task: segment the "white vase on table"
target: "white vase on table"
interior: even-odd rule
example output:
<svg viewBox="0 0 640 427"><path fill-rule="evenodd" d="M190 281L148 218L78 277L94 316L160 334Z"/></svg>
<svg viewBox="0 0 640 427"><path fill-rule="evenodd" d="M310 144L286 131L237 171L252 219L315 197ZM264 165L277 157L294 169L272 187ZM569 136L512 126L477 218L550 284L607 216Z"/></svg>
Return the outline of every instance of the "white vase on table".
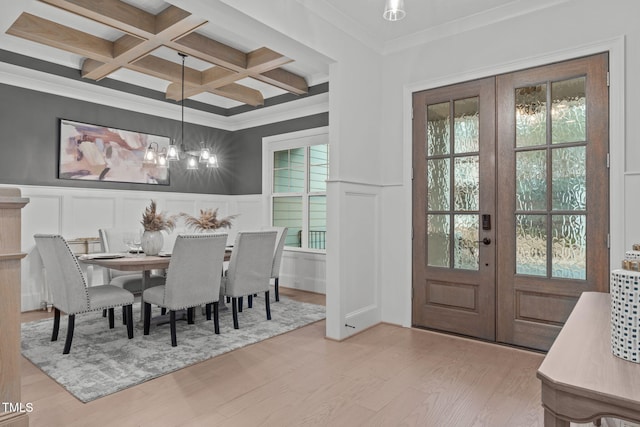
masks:
<svg viewBox="0 0 640 427"><path fill-rule="evenodd" d="M144 231L141 241L141 245L142 249L146 255L153 256L158 255L162 248L164 243L164 239L161 231Z"/></svg>

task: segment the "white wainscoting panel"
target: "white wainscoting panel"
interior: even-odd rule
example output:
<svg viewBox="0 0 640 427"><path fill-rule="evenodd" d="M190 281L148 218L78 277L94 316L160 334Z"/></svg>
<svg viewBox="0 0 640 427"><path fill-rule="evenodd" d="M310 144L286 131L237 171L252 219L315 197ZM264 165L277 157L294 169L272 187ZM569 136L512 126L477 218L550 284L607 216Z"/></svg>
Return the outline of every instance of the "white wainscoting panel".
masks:
<svg viewBox="0 0 640 427"><path fill-rule="evenodd" d="M53 192L46 194L35 194L27 192L22 188L23 197L29 197L29 203L22 209L21 247L23 252L27 253L21 264L21 302L22 310L32 310L40 307L41 301L50 299L44 281L42 262L38 253L35 249L34 234L53 234L58 233L62 226L62 215L63 197Z"/></svg>
<svg viewBox="0 0 640 427"><path fill-rule="evenodd" d="M331 233L331 239L327 238L327 337L342 340L380 322L381 318L380 289L380 252L381 186L349 181L331 180L326 183L328 198L333 204L328 211L328 229Z"/></svg>
<svg viewBox="0 0 640 427"><path fill-rule="evenodd" d="M70 209L65 209L63 217L63 229L68 230L72 230L73 235L66 235L67 238L97 237L97 228L113 228L116 224L116 200L112 198L98 197L74 194L68 197L69 201Z"/></svg>
<svg viewBox="0 0 640 427"><path fill-rule="evenodd" d="M378 194L350 191L345 194L346 208L347 212L359 213L357 218L353 218L350 225L343 231L347 247L346 252L353 256L352 262L354 266L358 265L361 268L347 268L345 277L349 286L345 286L346 300L345 308L347 317L350 313L356 312L366 307L376 306L377 294L375 290L375 284L379 281L377 256L378 246L371 243L376 240L379 229L377 219L378 213L377 204Z"/></svg>
<svg viewBox="0 0 640 427"><path fill-rule="evenodd" d="M253 227L257 224L263 224L262 209L262 203L256 204L255 200L245 200L239 199L236 203L237 211L242 213L233 221L239 225L239 229L248 229Z"/></svg>
<svg viewBox="0 0 640 427"><path fill-rule="evenodd" d="M262 207L262 195L233 196L141 191L133 191L34 186L17 186L21 189L23 197L27 197L30 201L22 212L22 251L27 254L22 263L22 311L40 309L43 301L50 301L45 282L45 278L40 257L35 247L33 235L39 233L61 234L68 239L83 237L98 237L98 228L141 229L141 219L142 213L152 199L156 201L160 210L172 213L186 212L193 215L197 214L201 208L219 208L219 212L224 216L231 214L239 214L231 230L227 230L231 243L238 229L257 229L263 225L260 214ZM181 219L174 233L165 236L165 249L169 251L177 233L187 231ZM97 267L94 271L84 269L91 281L90 285L101 284L103 276Z"/></svg>
<svg viewBox="0 0 640 427"><path fill-rule="evenodd" d="M229 234L228 241L232 245L238 230L258 229L265 225L262 218L263 200L261 195L241 195L237 196L158 192L90 189L59 187L21 186L22 195L31 201L22 211L22 250L27 254L22 263L22 311L40 309L42 302L51 302L51 297L45 284L45 277L40 257L35 247L33 235L39 233L60 234L69 239L84 237L98 237L98 228L118 228L128 230L141 230L141 215L152 199L156 201L159 210L172 214L183 212L193 215L198 214L200 209L218 209L218 216L223 217L237 214L231 229L223 229ZM325 255L321 253L288 252L282 266L283 275L280 280L282 286L321 293L325 293ZM103 274L99 267L90 268L82 267L90 285L103 284ZM164 250L170 251L178 233L188 232L181 218L174 232L165 235Z"/></svg>
<svg viewBox="0 0 640 427"><path fill-rule="evenodd" d="M318 253L306 252L298 250L290 250L284 249L280 273L279 285L283 287L293 288L303 290L324 294L326 293L326 255L323 253Z"/></svg>
<svg viewBox="0 0 640 427"><path fill-rule="evenodd" d="M111 227L116 227L116 226L125 230L135 230L141 228L141 216L147 206L148 207L152 199L156 201L159 205L159 209L162 210L162 200L154 196L150 197L138 196L134 197L134 194L130 194L124 193L121 198L116 215L116 219L114 223Z"/></svg>

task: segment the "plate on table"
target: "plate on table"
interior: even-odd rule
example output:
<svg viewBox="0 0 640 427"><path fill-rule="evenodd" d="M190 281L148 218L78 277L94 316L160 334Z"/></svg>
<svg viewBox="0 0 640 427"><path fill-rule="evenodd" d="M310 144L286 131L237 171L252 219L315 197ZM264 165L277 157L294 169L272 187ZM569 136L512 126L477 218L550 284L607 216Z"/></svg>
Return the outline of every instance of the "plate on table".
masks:
<svg viewBox="0 0 640 427"><path fill-rule="evenodd" d="M126 255L119 253L96 253L92 254L87 254L83 256L83 259L113 259L122 258Z"/></svg>

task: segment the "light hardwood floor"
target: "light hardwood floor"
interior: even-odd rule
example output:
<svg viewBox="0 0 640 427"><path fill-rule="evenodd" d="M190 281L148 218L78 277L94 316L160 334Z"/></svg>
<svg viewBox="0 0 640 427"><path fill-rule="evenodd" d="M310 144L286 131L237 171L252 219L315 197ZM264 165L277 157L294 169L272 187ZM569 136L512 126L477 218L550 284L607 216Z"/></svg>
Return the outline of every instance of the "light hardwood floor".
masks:
<svg viewBox="0 0 640 427"><path fill-rule="evenodd" d="M543 413L540 403L540 383L534 375L543 358L541 354L428 331L381 324L341 342L325 339L325 322L321 321L294 331L217 357L86 404L80 402L23 357L22 366L22 400L33 404L34 410L29 416L31 426L258 426L385 426L518 427L543 426ZM324 304L324 296L282 288L283 294L295 299ZM48 316L46 312L23 313L22 321Z"/></svg>

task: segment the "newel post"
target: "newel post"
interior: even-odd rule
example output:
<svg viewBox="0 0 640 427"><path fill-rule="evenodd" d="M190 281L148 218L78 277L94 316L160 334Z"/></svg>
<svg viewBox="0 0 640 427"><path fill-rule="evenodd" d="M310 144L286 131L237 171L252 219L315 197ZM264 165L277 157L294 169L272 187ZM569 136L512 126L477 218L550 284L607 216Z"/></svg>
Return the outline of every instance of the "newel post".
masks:
<svg viewBox="0 0 640 427"><path fill-rule="evenodd" d="M0 401L0 427L24 427L29 425L28 414L30 409L29 405L21 401L20 346L21 279L21 260L26 254L21 252L21 209L30 201L26 198L22 198L19 188L0 188Z"/></svg>

